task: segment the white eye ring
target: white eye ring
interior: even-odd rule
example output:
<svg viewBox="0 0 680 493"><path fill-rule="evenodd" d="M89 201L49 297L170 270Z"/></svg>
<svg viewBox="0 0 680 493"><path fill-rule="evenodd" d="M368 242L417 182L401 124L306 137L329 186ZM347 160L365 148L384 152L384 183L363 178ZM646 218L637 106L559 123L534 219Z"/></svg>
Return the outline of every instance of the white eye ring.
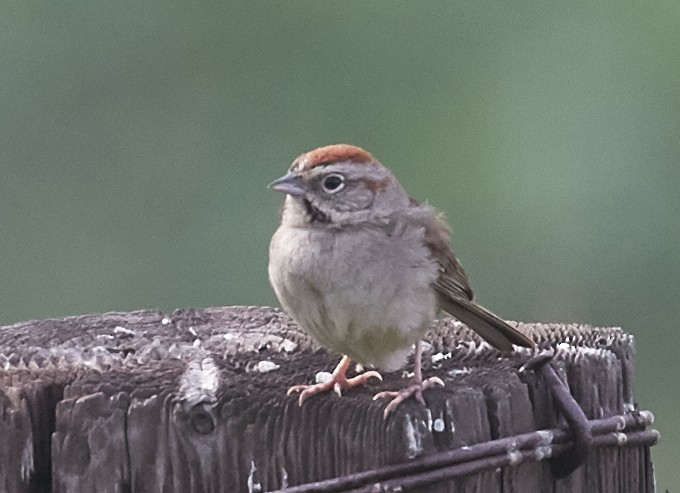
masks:
<svg viewBox="0 0 680 493"><path fill-rule="evenodd" d="M344 188L345 184L345 178L342 174L338 173L330 173L323 178L321 182L322 187L326 193L333 194L338 192Z"/></svg>

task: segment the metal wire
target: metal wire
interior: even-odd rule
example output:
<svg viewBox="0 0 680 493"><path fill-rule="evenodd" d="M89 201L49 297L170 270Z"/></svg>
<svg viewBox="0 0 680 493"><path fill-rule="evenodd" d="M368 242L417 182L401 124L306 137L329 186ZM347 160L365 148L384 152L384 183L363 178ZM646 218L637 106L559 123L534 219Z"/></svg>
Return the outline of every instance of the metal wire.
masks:
<svg viewBox="0 0 680 493"><path fill-rule="evenodd" d="M405 463L381 467L376 469L278 490L274 493L378 493L418 487L466 475L507 466L515 466L524 462L547 460L568 453L574 446L572 433L568 430L556 428L521 434L422 457ZM588 421L588 427L592 433L592 447L652 446L658 441L659 433L655 430L644 429L653 422L653 415L648 410Z"/></svg>

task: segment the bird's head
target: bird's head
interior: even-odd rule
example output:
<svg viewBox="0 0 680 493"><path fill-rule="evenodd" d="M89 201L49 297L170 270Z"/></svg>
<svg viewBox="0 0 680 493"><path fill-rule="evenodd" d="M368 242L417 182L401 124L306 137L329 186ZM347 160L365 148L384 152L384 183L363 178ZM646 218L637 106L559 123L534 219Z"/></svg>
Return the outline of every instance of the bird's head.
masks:
<svg viewBox="0 0 680 493"><path fill-rule="evenodd" d="M318 148L303 154L294 160L287 174L268 186L274 190L287 194L284 210L284 220L298 225L309 224L343 225L362 222L370 218L379 218L409 205L409 198L392 173L362 148L346 144L336 144Z"/></svg>

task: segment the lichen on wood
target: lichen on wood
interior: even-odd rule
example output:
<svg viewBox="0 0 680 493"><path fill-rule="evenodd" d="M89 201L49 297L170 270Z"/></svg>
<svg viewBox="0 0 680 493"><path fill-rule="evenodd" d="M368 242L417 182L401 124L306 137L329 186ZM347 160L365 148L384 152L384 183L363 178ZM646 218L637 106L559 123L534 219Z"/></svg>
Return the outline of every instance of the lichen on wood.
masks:
<svg viewBox="0 0 680 493"><path fill-rule="evenodd" d="M447 387L425 392L427 408L415 401L406 402L385 421L382 416L384 402L371 400L374 393L407 384L403 371L385 375L385 381L350 390L341 399L334 395L315 396L299 408L295 396L285 396L290 385L312 382L317 372L332 369L340 357L316 346L282 311L261 307L228 307L167 312L152 311L102 314L27 322L0 327L0 490L16 492L62 491L179 492L239 492L268 491L303 483L337 477L528 432L564 426L541 377L517 371L536 351L522 349L510 354L498 353L459 322L449 319L434 322L426 336L424 375L442 377ZM553 364L590 420L633 411L634 339L620 329L558 324L518 324L542 348L555 351ZM597 449L583 466L565 479L556 479L546 463L529 462L438 483L416 491L582 491L653 491L648 445L624 449Z"/></svg>

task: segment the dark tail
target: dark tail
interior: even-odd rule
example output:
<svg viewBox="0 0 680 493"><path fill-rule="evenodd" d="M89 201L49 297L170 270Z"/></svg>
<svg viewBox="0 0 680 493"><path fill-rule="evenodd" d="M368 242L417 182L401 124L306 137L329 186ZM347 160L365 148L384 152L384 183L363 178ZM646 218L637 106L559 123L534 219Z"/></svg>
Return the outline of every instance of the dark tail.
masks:
<svg viewBox="0 0 680 493"><path fill-rule="evenodd" d="M458 301L440 296L439 301L440 308L459 320L481 336L485 340L494 347L502 351L512 351L512 344L530 348L535 347L535 343L525 335L494 314L483 307L472 301Z"/></svg>

